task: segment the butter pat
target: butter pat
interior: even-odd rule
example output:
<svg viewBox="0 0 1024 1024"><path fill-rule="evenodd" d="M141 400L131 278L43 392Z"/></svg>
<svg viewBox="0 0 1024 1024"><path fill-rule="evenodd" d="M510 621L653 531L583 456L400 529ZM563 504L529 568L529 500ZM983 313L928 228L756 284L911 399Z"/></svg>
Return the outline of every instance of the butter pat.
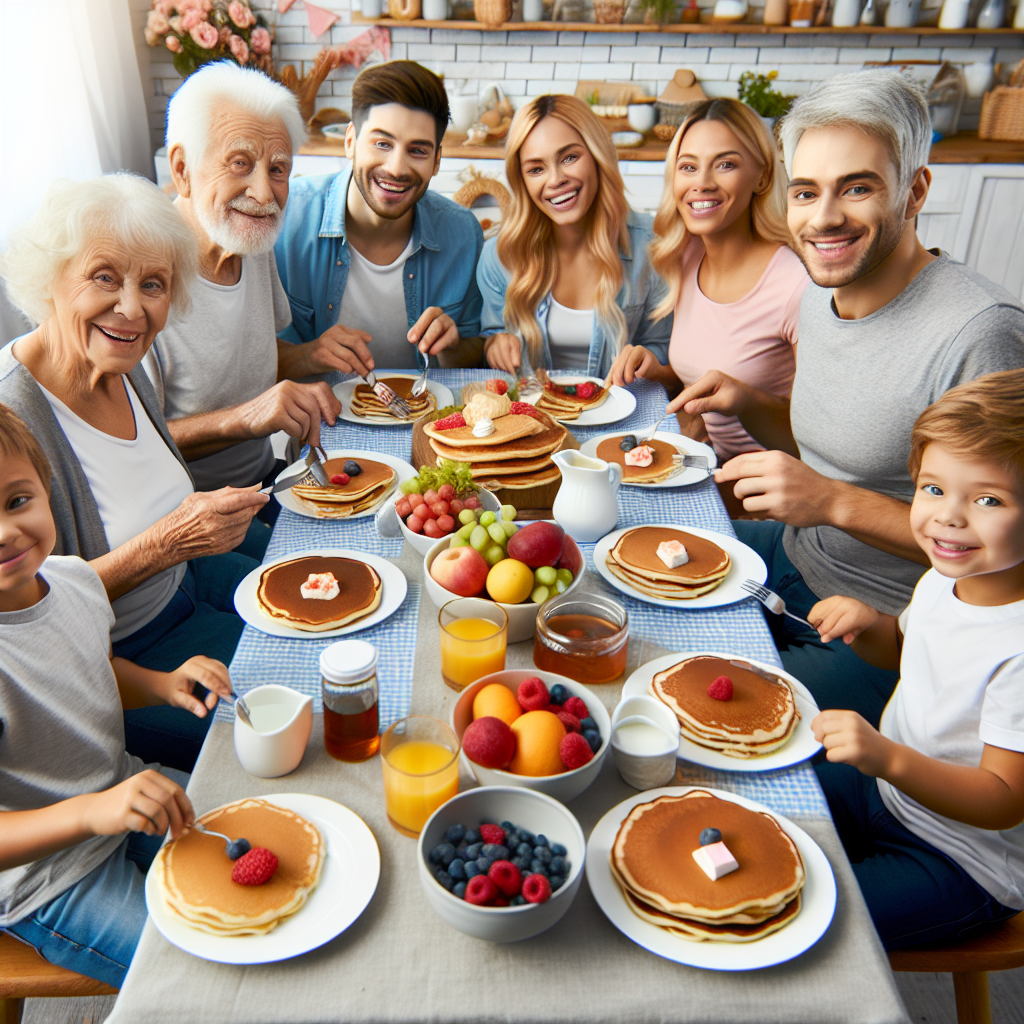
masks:
<svg viewBox="0 0 1024 1024"><path fill-rule="evenodd" d="M491 418L485 416L477 420L473 427L472 433L475 438L484 438L489 436L494 433L495 427Z"/></svg>
<svg viewBox="0 0 1024 1024"><path fill-rule="evenodd" d="M337 580L332 572L317 574L309 574L307 581L300 586L301 595L304 599L323 600L331 600L339 596L340 590Z"/></svg>
<svg viewBox="0 0 1024 1024"><path fill-rule="evenodd" d="M645 445L640 445L625 453L624 456L624 461L627 466L645 468L651 465L653 461L654 451L649 447Z"/></svg>
<svg viewBox="0 0 1024 1024"><path fill-rule="evenodd" d="M674 540L660 542L656 552L658 557L668 568L672 569L689 562L689 556L685 547L681 542Z"/></svg>
<svg viewBox="0 0 1024 1024"><path fill-rule="evenodd" d="M738 869L739 865L731 853L723 842L719 842L699 847L693 851L693 858L709 878L714 881Z"/></svg>

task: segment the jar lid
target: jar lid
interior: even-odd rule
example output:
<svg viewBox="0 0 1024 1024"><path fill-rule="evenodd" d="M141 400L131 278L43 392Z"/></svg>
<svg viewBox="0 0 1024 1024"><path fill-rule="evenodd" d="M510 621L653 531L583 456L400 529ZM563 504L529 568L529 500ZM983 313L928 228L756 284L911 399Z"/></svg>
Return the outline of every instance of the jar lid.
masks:
<svg viewBox="0 0 1024 1024"><path fill-rule="evenodd" d="M332 644L321 651L319 661L321 675L331 682L343 685L360 682L367 678L374 670L378 659L378 652L372 644L362 640L344 640Z"/></svg>

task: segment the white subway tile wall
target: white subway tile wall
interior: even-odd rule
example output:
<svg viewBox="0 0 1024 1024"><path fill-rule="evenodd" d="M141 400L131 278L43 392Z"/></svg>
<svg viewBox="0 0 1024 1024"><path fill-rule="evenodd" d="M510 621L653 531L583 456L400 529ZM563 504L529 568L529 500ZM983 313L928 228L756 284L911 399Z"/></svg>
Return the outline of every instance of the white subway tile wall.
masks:
<svg viewBox="0 0 1024 1024"><path fill-rule="evenodd" d="M776 89L799 95L821 80L867 62L946 59L958 63L993 60L1015 63L1024 56L1024 36L999 36L997 48L990 37L966 35L922 36L911 34L844 34L767 35L569 32L513 32L395 27L391 29L393 57L415 59L451 79L475 79L482 84L501 80L514 104L545 92L573 92L578 80L636 81L658 95L679 67L693 71L709 96L736 96L737 80L745 70L779 71ZM302 5L296 4L285 14L278 14L276 0L252 0L276 26L275 61L306 71L323 46L345 43L366 28L352 23L350 0L322 4L339 14L339 21L320 38L312 37ZM150 0L130 0L136 25L140 64L152 87L149 115L154 150L163 144L165 102L180 82L167 50L146 47L141 35ZM356 70L346 66L331 74L318 93L317 105L346 107ZM981 101L966 100L961 126L976 127ZM937 6L938 0L926 0L926 7ZM701 0L702 7L714 0Z"/></svg>

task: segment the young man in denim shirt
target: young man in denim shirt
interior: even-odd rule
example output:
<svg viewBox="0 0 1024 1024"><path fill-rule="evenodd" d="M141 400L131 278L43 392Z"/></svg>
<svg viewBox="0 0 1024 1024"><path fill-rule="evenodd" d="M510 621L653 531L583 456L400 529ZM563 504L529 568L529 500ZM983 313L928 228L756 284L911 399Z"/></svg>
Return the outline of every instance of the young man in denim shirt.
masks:
<svg viewBox="0 0 1024 1024"><path fill-rule="evenodd" d="M298 377L335 371L365 375L375 368L419 368L417 349L427 357L480 332L481 299L474 274L484 238L474 214L427 188L439 168L442 138L450 116L447 98L441 79L413 61L394 61L366 69L355 79L352 97L353 119L346 132L346 152L352 162L351 170L331 177L299 178L293 184L283 229L275 248L280 277L291 304L292 324L283 337L298 344L280 356L282 374Z"/></svg>

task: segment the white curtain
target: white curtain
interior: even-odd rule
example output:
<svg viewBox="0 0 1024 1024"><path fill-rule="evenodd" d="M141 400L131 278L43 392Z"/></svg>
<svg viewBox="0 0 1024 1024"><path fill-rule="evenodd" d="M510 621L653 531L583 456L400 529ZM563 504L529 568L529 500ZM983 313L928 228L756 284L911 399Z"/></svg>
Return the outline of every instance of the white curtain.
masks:
<svg viewBox="0 0 1024 1024"><path fill-rule="evenodd" d="M56 178L84 179L125 168L153 178L153 167L145 98L137 58L128 0L0 0L0 251L5 247L11 228L32 216L49 184ZM26 324L0 293L0 345L23 332Z"/></svg>

